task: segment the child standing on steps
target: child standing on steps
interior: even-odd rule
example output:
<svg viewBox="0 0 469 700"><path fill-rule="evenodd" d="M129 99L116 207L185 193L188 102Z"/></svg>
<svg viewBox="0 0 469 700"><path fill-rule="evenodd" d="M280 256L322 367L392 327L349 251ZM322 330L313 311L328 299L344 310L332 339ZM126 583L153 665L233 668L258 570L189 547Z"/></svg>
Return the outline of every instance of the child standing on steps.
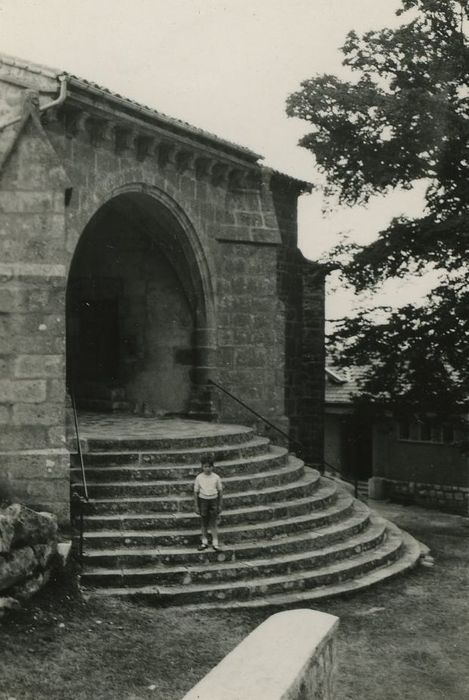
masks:
<svg viewBox="0 0 469 700"><path fill-rule="evenodd" d="M208 530L211 529L212 539L212 546L215 551L219 551L219 546L217 525L218 518L221 513L223 488L221 478L213 470L214 462L212 457L207 457L202 460L202 472L197 475L194 484L194 493L195 509L201 518L201 528L202 532L201 543L198 549L202 551L208 548Z"/></svg>

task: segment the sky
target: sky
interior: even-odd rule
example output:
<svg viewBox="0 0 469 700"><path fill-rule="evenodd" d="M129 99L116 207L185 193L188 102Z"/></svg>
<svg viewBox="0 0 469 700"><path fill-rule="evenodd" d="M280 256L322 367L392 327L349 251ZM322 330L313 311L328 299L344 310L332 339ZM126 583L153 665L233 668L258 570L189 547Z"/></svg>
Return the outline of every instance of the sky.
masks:
<svg viewBox="0 0 469 700"><path fill-rule="evenodd" d="M285 100L290 93L298 89L302 80L325 72L346 76L339 50L349 29L360 32L398 24L394 13L401 3L396 0L210 0L0 0L0 51L67 71L100 84L137 101L253 149L264 156L266 164L315 184L314 194L301 197L299 204L299 244L306 256L315 259L336 243L341 232L360 243L370 242L393 216L403 213L418 214L422 207L422 190L396 192L385 198L375 198L369 206L337 209L327 216L323 215L322 177L316 169L312 155L297 145L298 140L307 130L307 124L297 119L287 119L285 112ZM350 313L357 301L351 293L330 291L326 314L335 317ZM421 292L424 286L388 284L386 300L400 301Z"/></svg>

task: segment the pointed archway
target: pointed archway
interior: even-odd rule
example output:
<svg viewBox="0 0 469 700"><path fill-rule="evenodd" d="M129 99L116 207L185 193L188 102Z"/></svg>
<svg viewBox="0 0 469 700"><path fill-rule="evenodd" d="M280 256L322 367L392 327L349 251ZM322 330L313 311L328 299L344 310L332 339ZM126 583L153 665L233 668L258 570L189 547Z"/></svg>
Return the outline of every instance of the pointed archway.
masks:
<svg viewBox="0 0 469 700"><path fill-rule="evenodd" d="M85 227L74 254L69 273L67 291L67 380L83 407L94 408L148 406L158 414L182 414L212 419L215 414L211 388L208 381L212 370L215 341L211 276L205 254L194 229L179 207L163 193L136 186L116 193L101 206Z"/></svg>

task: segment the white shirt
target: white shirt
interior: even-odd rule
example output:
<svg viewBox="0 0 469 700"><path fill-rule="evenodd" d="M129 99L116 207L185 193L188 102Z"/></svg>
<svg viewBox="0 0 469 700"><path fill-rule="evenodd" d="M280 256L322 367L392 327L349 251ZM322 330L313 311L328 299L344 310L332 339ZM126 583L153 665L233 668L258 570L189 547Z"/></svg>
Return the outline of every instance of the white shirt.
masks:
<svg viewBox="0 0 469 700"><path fill-rule="evenodd" d="M214 472L207 474L201 472L196 477L194 485L194 491L200 498L212 499L218 497L218 494L222 492L222 483L219 475Z"/></svg>

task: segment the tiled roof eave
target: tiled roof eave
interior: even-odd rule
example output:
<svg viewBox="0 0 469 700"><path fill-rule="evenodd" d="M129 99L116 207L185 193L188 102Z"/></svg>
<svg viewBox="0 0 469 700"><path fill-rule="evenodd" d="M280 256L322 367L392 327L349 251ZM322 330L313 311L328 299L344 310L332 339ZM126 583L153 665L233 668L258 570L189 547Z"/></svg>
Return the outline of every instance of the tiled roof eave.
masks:
<svg viewBox="0 0 469 700"><path fill-rule="evenodd" d="M254 152L248 148L224 139L212 133L176 118L170 117L156 110L123 96L95 83L58 69L26 61L20 58L0 53L0 63L14 70L16 68L31 74L33 80L33 76L40 76L48 80L58 81L59 77L65 77L67 84L67 90L71 95L88 94L91 105L96 99L113 104L114 109L119 107L123 112L145 121L149 124L155 124L175 135L179 135L189 137L226 154L251 165L259 165L258 161L263 160L263 156ZM15 76L14 80L22 83ZM50 94L54 91L47 89ZM65 99L70 100L70 95Z"/></svg>
<svg viewBox="0 0 469 700"><path fill-rule="evenodd" d="M67 78L70 94L78 98L82 95L89 95L91 104L98 98L129 115L159 127L176 135L189 137L218 150L222 150L235 157L251 164L256 164L264 157L247 148L223 139L211 133L178 119L172 117L120 95L98 85L72 75L66 74Z"/></svg>
<svg viewBox="0 0 469 700"><path fill-rule="evenodd" d="M65 72L45 65L28 62L22 59L2 53L0 53L0 63L8 66L20 68L32 74L38 74L48 78L57 79L59 75L65 75Z"/></svg>
<svg viewBox="0 0 469 700"><path fill-rule="evenodd" d="M269 171L272 176L277 178L278 180L287 182L294 187L300 191L300 193L311 193L316 186L312 183L292 176L285 173L270 167L265 169Z"/></svg>
<svg viewBox="0 0 469 700"><path fill-rule="evenodd" d="M202 148L211 150L213 156L217 154L250 169L256 169L260 167L267 177L275 178L285 187L290 188L299 194L310 192L315 188L313 184L261 164L263 156L245 147L230 141L176 118L171 117L154 109L123 96L95 83L58 69L26 61L20 58L0 53L0 64L25 71L33 76L40 76L51 82L46 90L52 96L54 92L52 80L56 82L63 77L67 84L67 94L65 101L69 103L78 102L86 102L86 106L90 109L104 110L121 112L122 116L143 122L150 128L158 129L187 143L196 141Z"/></svg>

